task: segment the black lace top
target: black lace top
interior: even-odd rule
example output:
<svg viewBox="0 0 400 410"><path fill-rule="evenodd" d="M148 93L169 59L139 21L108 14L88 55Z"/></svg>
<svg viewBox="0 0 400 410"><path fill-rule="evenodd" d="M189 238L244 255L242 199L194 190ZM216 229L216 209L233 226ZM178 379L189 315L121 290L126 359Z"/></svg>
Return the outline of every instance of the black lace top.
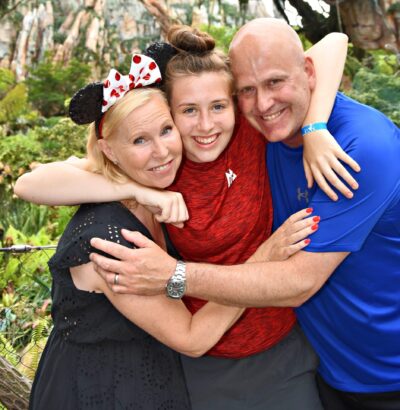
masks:
<svg viewBox="0 0 400 410"><path fill-rule="evenodd" d="M138 231L151 238L150 234L144 225L126 208L118 202L101 204L89 204L81 206L67 227L59 243L57 251L49 263L53 279L52 295L53 299L52 312L54 326L42 356L34 382L31 396L30 409L40 410L57 408L65 410L88 409L144 409L177 410L190 408L189 401L178 354L159 342L132 323L119 313L103 294L79 290L75 287L68 268L89 262L89 254L94 251L89 242L92 237L98 237L133 247L120 234L121 228ZM167 239L168 251L173 252L171 245Z"/></svg>

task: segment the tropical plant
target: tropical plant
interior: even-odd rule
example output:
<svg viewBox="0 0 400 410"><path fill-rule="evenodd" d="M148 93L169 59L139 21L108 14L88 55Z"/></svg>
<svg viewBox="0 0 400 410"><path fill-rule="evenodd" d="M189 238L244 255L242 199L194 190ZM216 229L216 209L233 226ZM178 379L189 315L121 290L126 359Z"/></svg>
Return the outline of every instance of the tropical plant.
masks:
<svg viewBox="0 0 400 410"><path fill-rule="evenodd" d="M46 117L66 114L66 109L64 103L65 100L70 97L87 83L91 72L90 66L75 59L70 60L68 64L56 63L52 60L51 55L47 55L45 59L37 65L37 67L32 69L27 80L29 101Z"/></svg>

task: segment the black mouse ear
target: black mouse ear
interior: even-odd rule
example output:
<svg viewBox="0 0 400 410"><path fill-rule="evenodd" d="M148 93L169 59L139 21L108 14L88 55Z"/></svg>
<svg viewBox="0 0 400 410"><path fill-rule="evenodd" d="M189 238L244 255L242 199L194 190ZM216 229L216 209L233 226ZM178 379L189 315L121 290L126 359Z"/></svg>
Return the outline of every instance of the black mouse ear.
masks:
<svg viewBox="0 0 400 410"><path fill-rule="evenodd" d="M144 53L146 56L150 57L155 61L159 68L161 73L162 79L161 86L165 78L166 66L173 56L177 54L177 50L169 44L164 42L155 42L146 49Z"/></svg>
<svg viewBox="0 0 400 410"><path fill-rule="evenodd" d="M69 116L75 123L81 125L90 123L99 120L102 115L103 87L103 83L99 82L95 83L92 83L84 87L77 91L70 101L69 110Z"/></svg>

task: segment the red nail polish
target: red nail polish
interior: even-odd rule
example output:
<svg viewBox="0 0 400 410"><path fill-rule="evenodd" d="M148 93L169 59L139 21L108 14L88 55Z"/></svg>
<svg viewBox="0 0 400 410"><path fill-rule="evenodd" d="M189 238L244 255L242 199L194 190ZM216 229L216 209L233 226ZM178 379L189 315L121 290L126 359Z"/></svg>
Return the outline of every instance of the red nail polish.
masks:
<svg viewBox="0 0 400 410"><path fill-rule="evenodd" d="M318 229L318 224L315 224L310 228L315 231L316 230Z"/></svg>
<svg viewBox="0 0 400 410"><path fill-rule="evenodd" d="M315 222L319 222L320 221L320 217L319 216L315 216L315 218L314 216L312 220Z"/></svg>
<svg viewBox="0 0 400 410"><path fill-rule="evenodd" d="M312 213L313 212L313 208L307 208L306 211L308 213Z"/></svg>
<svg viewBox="0 0 400 410"><path fill-rule="evenodd" d="M310 239L305 239L304 242L307 246L311 241Z"/></svg>

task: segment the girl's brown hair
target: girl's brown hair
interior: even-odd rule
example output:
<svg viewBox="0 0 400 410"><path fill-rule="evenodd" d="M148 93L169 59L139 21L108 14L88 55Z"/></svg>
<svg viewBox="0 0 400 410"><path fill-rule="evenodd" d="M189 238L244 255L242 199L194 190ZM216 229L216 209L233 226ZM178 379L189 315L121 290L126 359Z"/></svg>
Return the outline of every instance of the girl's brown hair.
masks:
<svg viewBox="0 0 400 410"><path fill-rule="evenodd" d="M169 62L166 71L165 88L168 100L170 99L173 85L173 81L177 78L189 75L199 75L204 72L220 72L225 73L229 82L230 92L233 93L234 89L233 77L231 73L229 61L228 57L221 51L215 48L215 41L209 34L188 26L174 26L169 30L167 38L170 44L179 51Z"/></svg>

